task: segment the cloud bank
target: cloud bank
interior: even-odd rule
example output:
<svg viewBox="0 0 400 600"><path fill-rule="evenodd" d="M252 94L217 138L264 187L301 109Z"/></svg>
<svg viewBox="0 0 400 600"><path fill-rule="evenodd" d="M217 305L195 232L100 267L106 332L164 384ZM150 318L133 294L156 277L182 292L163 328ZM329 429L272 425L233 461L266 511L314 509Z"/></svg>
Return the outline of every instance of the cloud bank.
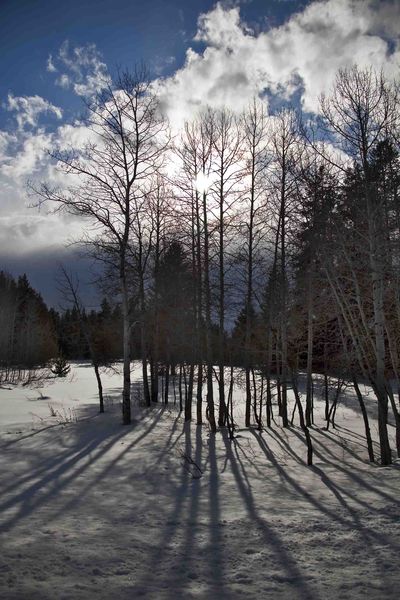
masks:
<svg viewBox="0 0 400 600"><path fill-rule="evenodd" d="M357 0L323 0L310 3L304 11L293 14L288 21L281 26L256 33L241 20L239 7L225 8L219 2L211 12L199 15L198 28L194 41L203 46L202 50L188 49L184 66L171 77L157 82L157 88L162 97L163 105L174 123L179 123L207 104L216 107L226 105L237 110L243 109L254 96L273 94L284 100L290 100L296 93L300 95L302 106L305 111L318 112L318 96L331 87L337 69L357 64L361 67L370 65L377 69L384 68L389 76L397 75L400 64L400 21L397 1Z"/></svg>

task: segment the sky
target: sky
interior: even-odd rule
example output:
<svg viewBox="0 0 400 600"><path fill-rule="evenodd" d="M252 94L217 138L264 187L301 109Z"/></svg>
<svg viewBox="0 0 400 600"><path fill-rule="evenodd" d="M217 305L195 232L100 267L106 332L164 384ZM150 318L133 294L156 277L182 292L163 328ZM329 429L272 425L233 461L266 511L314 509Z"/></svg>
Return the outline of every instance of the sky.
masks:
<svg viewBox="0 0 400 600"><path fill-rule="evenodd" d="M80 119L84 111L84 99L99 90L105 79L119 67L130 68L142 61L147 65L164 108L174 128L178 128L206 105L242 110L254 96L269 97L270 108L299 102L305 112L318 113L318 96L330 89L337 69L355 64L383 68L389 77L398 77L400 62L400 0L251 0L214 2L206 0L70 0L66 2L49 0L0 0L0 267L16 275L25 272L49 304L57 306L59 293L53 286L59 260L79 271L82 278L89 280L87 261L78 262L75 251L65 245L79 229L78 220L48 213L31 206L34 201L27 192L27 181L54 181L57 176L47 153L56 144L67 144L82 139L84 133Z"/></svg>

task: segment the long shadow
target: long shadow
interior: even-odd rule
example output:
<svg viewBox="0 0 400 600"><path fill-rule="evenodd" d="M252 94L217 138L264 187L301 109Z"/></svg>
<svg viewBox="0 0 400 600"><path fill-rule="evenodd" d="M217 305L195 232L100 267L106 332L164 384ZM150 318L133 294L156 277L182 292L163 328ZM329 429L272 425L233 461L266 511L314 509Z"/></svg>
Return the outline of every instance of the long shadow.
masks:
<svg viewBox="0 0 400 600"><path fill-rule="evenodd" d="M0 493L0 497L8 494L13 490L30 481L49 471L49 470L67 460L69 455L73 454L75 450L75 445L66 453L63 447L53 458L44 460L43 467L37 468L33 471L29 469L29 473L18 478L17 479L14 474L12 477L12 483L7 486L3 485ZM30 435L24 437L26 439L53 428L57 428L61 431L65 427L57 424L53 426L44 428ZM37 457L29 454L28 459ZM19 441L23 438L19 438L15 443ZM4 450L9 451L9 447Z"/></svg>
<svg viewBox="0 0 400 600"><path fill-rule="evenodd" d="M273 439L280 445L281 449L290 455L294 460L300 464L305 465L306 463L305 459L304 459L295 452L288 442L283 436L283 432L278 429L269 428L264 430L266 433L270 434ZM290 427L289 431L293 431L294 427ZM304 438L302 441L305 442Z"/></svg>
<svg viewBox="0 0 400 600"><path fill-rule="evenodd" d="M297 493L299 497L302 497L308 501L315 509L322 514L324 514L335 522L337 522L348 528L351 527L351 523L329 508L315 498L303 487L279 464L274 455L273 452L268 445L266 440L262 436L260 432L252 431L252 433L258 442L262 451L275 468L283 480Z"/></svg>
<svg viewBox="0 0 400 600"><path fill-rule="evenodd" d="M200 533L203 526L199 520L202 484L202 480L194 466L186 465L189 475L193 474L192 469L195 469L196 478L188 479L187 498L189 502L182 519L183 540L179 548L180 554L182 558L183 568L177 572L176 577L171 585L171 599L176 597L178 589L183 591L188 582L192 581L196 582L200 578L196 561L196 553L201 551L197 543L197 537ZM194 461L201 469L202 461L202 427L197 425L195 444ZM184 423L185 445L185 455L192 458L192 429L190 423Z"/></svg>
<svg viewBox="0 0 400 600"><path fill-rule="evenodd" d="M7 529L16 523L18 520L28 516L33 511L52 497L57 495L63 488L84 471L99 458L120 439L127 433L126 429L111 438L112 439L93 455L90 454L95 451L104 440L111 436L99 436L83 444L78 451L74 448L64 456L60 461L56 461L51 470L44 468L45 475L11 498L0 505L0 511L6 510L20 503L20 508L15 516L7 522L1 526L1 530ZM52 488L35 499L35 495L46 486L51 483ZM78 469L71 471L79 462L89 456L91 455L87 462ZM69 474L64 479L59 480L64 474ZM36 474L32 473L32 479L36 479Z"/></svg>
<svg viewBox="0 0 400 600"><path fill-rule="evenodd" d="M336 483L323 471L318 466L313 466L312 469L320 478L322 483L328 488L338 501L342 507L349 515L352 519L355 527L362 537L367 545L378 542L398 552L400 549L399 545L394 543L390 536L376 532L364 525L359 516L358 511L349 504L345 498L346 496L354 502L359 504L369 511L373 510L370 503L362 501L357 495L349 492L348 488L342 486ZM392 517L386 514L386 518L392 519L397 523L398 519L397 515ZM377 567L384 571L378 560ZM375 512L381 513L377 509Z"/></svg>
<svg viewBox="0 0 400 600"><path fill-rule="evenodd" d="M329 459L325 456L316 448L314 443L314 455L318 457L322 461L338 470L346 475L360 486L382 498L390 502L400 506L400 500L384 491L372 485L359 475L361 471L352 465L348 469L348 465L344 466L338 461L334 461ZM302 439L299 433L295 430L292 432L297 436ZM325 445L318 441L319 445L326 449ZM372 466L371 469L378 468ZM355 497L356 500L360 501L360 500ZM370 505L366 504L364 505L368 506Z"/></svg>
<svg viewBox="0 0 400 600"><path fill-rule="evenodd" d="M109 462L105 468L86 484L84 488L79 491L79 497L78 495L73 498L51 517L51 520L56 519L59 515L64 513L82 502L88 492L111 472L123 458L128 453L144 439L148 436L151 431L155 428L163 412L162 409L154 412L153 417L145 430L141 432L139 436L126 446L114 459ZM91 460L85 465L85 469L94 463L97 458L95 460ZM135 425L142 424L141 420ZM78 475L82 475L81 471Z"/></svg>
<svg viewBox="0 0 400 600"><path fill-rule="evenodd" d="M227 434L223 431L223 437L227 453L229 457L237 487L242 497L247 512L251 521L255 523L259 530L262 534L266 545L269 546L276 556L282 569L286 571L288 582L295 585L297 589L293 589L293 597L297 595L304 600L316 600L318 597L308 584L296 561L274 529L268 525L260 516L257 511L248 478L243 464L240 460L238 453L239 443L235 440L229 441ZM251 430L253 435L258 438L257 432ZM232 450L231 443L235 448L235 454Z"/></svg>
<svg viewBox="0 0 400 600"><path fill-rule="evenodd" d="M94 462L98 459L122 437L126 434L126 430L113 437L111 441L106 444L99 450L83 465L77 469L71 472L72 469L82 460L96 450L103 440L96 439L86 444L76 453L71 457L57 465L52 471L46 470L46 475L28 487L0 505L0 511L4 511L19 505L17 513L0 525L0 531L6 531L13 527L20 520L27 517L35 510L42 505L46 503L49 499L58 495L60 491L73 481L77 476L81 474ZM46 485L51 485L51 489L43 494L37 495ZM64 479L60 480L61 476L69 473Z"/></svg>
<svg viewBox="0 0 400 600"><path fill-rule="evenodd" d="M43 467L38 467L34 470L29 469L29 473L18 478L13 477L13 483L7 487L3 487L0 496L8 494L13 490L30 481L35 480L44 473L48 473L50 470L67 462L74 453L82 449L82 440L78 438L78 443L75 443L66 450L65 447L60 449L57 454L51 458L43 458ZM76 430L74 424L71 424L68 428L68 433ZM100 440L105 439L111 435L109 431L103 435L105 436L100 436ZM37 454L29 454L28 459L33 458L37 463ZM58 430L61 431L64 427L57 424ZM41 430L42 434L47 428ZM49 442L54 443L52 438ZM45 444L48 443L46 439Z"/></svg>
<svg viewBox="0 0 400 600"><path fill-rule="evenodd" d="M347 452L354 460L363 464L367 464L369 462L367 460L362 458L344 442L344 439L334 430L330 432L322 429L312 429L317 433L333 443L340 448L343 452ZM335 458L334 452L322 444L321 441L314 438L317 443L324 447L325 451L331 456ZM367 455L367 448L365 443L362 447L364 448ZM361 446L361 442L356 443Z"/></svg>
<svg viewBox="0 0 400 600"><path fill-rule="evenodd" d="M390 546L395 550L399 550L400 549L399 545L393 543L388 536L374 532L363 524L358 513L345 499L346 490L332 481L319 467L314 466L312 469L320 478L322 483L330 490L344 510L348 513L353 520L355 528L360 534L366 544L370 544L373 541L378 541L383 544ZM354 500L357 500L355 496L347 492L347 496ZM368 508L369 505L365 503L365 508Z"/></svg>
<svg viewBox="0 0 400 600"><path fill-rule="evenodd" d="M211 582L212 596L216 598L222 594L224 578L223 573L223 559L221 549L221 542L222 544L220 521L221 516L220 511L219 488L219 476L216 449L216 438L215 434L211 434L209 438L208 445L210 470L209 481L209 496L210 536L210 560L209 567L212 580Z"/></svg>
<svg viewBox="0 0 400 600"><path fill-rule="evenodd" d="M81 440L66 454L62 453L60 459L52 462L52 466L45 465L40 471L44 476L39 475L39 480L37 472L33 472L31 478L36 481L1 504L0 511L7 510L19 505L16 514L1 524L0 531L7 531L11 528L20 520L28 516L42 505L48 502L51 498L56 496L73 481L103 456L107 453L110 448L129 433L133 429L121 426L119 430L113 435L106 429L98 432L96 436L88 441ZM147 434L146 430L135 442L136 443ZM43 493L42 491L47 485L52 487ZM74 468L85 459L87 460L77 468ZM110 464L104 471L112 468ZM102 477L106 473L102 472Z"/></svg>
<svg viewBox="0 0 400 600"><path fill-rule="evenodd" d="M256 457L254 452L251 447L249 439L249 446L247 450L243 449L245 448L239 444L241 452L244 458L248 463L252 465L252 468L256 471L257 477L252 476L254 479L263 480L265 479L265 470L262 469L261 466L258 466L255 461ZM225 471L229 464L229 458L225 455L224 463L224 467L221 472ZM236 441L238 438L236 436Z"/></svg>
<svg viewBox="0 0 400 600"><path fill-rule="evenodd" d="M190 474L186 469L182 469L182 476L179 484L174 490L172 495L175 499L172 511L166 516L163 528L158 542L151 553L148 560L149 570L144 571L141 578L135 582L131 590L133 599L138 595L142 595L144 590L148 593L150 592L149 582L154 576L150 570L157 564L157 572L162 572L162 567L167 558L169 547L175 535L177 530L181 525L181 521L185 500L187 496L189 483ZM185 599L182 591L171 588L171 598L180 598ZM176 577L176 572L173 572L170 577Z"/></svg>
<svg viewBox="0 0 400 600"><path fill-rule="evenodd" d="M163 573L163 565L168 559L170 546L178 531L182 533L182 540L178 546L180 561L178 567L174 564L170 577L162 583L167 588L166 596L172 600L178 598L184 600L188 597L187 585L194 579L194 586L198 580L208 588L207 598L229 597L224 595L223 558L221 548L219 486L219 478L215 442L215 436L210 436L208 443L208 456L203 457L202 427L197 425L194 455L196 464L204 471L204 464L207 459L208 467L202 478L193 478L191 468L182 464L181 478L172 495L175 499L173 509L165 517L159 540L147 562L151 565L158 565L157 572ZM207 518L207 512L200 513L202 490L208 489L209 541L207 549L208 564L201 580L196 561L196 552L205 552L197 546L198 536L206 526L199 520L200 514ZM191 423L184 423L185 447L185 454L190 457L193 453ZM135 583L131 593L142 593L144 588L151 596L151 590L148 586L149 573L145 572L140 580ZM200 564L203 569L204 560L200 558Z"/></svg>
<svg viewBox="0 0 400 600"><path fill-rule="evenodd" d="M63 425L59 423L55 423L46 426L39 429L35 429L28 434L20 436L18 438L7 441L1 444L0 445L0 450L6 450L9 448L22 441L35 436L45 431L50 429L59 428L63 427Z"/></svg>
<svg viewBox="0 0 400 600"><path fill-rule="evenodd" d="M397 544L393 544L391 538L383 534L380 534L365 526L361 521L357 512L345 499L346 496L352 500L355 504L358 504L368 511L372 511L379 514L381 511L372 507L370 503L361 499L357 495L350 492L348 487L344 487L332 481L327 474L322 471L319 467L315 466L310 468L320 477L321 481L331 492L352 520L353 524L344 520L337 515L332 515L332 511L329 511L324 505L320 505L323 513L329 514L347 528L355 526L366 542L370 544L372 539L386 545L391 547L396 550L400 549ZM397 515L387 515L387 518L397 522L398 518ZM314 447L314 454L323 460L324 458ZM309 495L306 496L310 499L315 506L319 503ZM326 461L336 467L340 470L339 465ZM366 487L373 489L375 488L366 484ZM393 498L386 496L394 502ZM398 506L399 502L395 501Z"/></svg>
<svg viewBox="0 0 400 600"><path fill-rule="evenodd" d="M166 442L164 446L160 452L156 462L160 461L176 447L179 441L186 432L185 422L182 431L179 435L176 436L176 433L178 426L180 420L182 415L178 412L174 419L172 427Z"/></svg>
<svg viewBox="0 0 400 600"><path fill-rule="evenodd" d="M266 456L274 465L290 485L297 493L305 498L322 514L341 524L348 529L352 530L354 525L367 542L370 543L372 538L376 541L383 543L397 549L397 545L393 544L389 537L375 532L365 527L361 522L356 511L344 500L344 494L357 501L367 509L372 510L369 504L360 500L357 496L353 495L347 490L336 484L318 467L314 466L310 468L320 477L322 482L331 492L349 515L352 521L348 521L335 512L318 501L287 473L279 464L274 457L273 453L259 433L253 431L252 433L258 440L262 449ZM323 460L323 457L314 448L314 453ZM397 521L397 516L387 517ZM299 433L294 430L292 431L302 439Z"/></svg>
<svg viewBox="0 0 400 600"><path fill-rule="evenodd" d="M352 441L352 443L357 444L365 448L365 452L367 453L366 439L365 436L336 423L336 431L340 432L341 431L345 432L345 436L353 438L355 439L350 441ZM373 447L379 450L379 444L376 440L372 440Z"/></svg>
<svg viewBox="0 0 400 600"><path fill-rule="evenodd" d="M187 512L187 518L185 526L185 531L184 540L181 547L181 554L184 558L187 573L190 577L193 558L195 539L195 531L198 521L200 498L201 481L199 477L198 479L192 479L190 488L188 490L188 498L189 506ZM185 443L185 452L188 457L192 457L191 423L184 423ZM195 462L200 468L202 455L201 427L197 426L196 431L196 437Z"/></svg>
<svg viewBox="0 0 400 600"><path fill-rule="evenodd" d="M177 435L176 435L179 423L182 417L182 414L178 412L175 417L169 434L167 439L164 445L160 451L152 464L144 471L143 475L145 476L149 474L156 469L163 462L164 462L178 444L179 440L184 436L185 432L185 422L181 432ZM166 407L162 404L162 413L170 411L170 407ZM159 407L160 405L154 403L153 407Z"/></svg>

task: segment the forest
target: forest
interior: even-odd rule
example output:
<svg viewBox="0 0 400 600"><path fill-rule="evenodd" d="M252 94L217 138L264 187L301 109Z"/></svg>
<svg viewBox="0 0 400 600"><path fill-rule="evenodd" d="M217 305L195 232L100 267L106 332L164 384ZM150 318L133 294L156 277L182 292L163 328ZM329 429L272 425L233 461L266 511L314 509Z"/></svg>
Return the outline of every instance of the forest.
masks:
<svg viewBox="0 0 400 600"><path fill-rule="evenodd" d="M240 116L225 108L204 111L177 133L171 131L144 69L122 73L87 106L87 141L73 148L54 148L51 153L64 184L55 187L45 182L32 186L38 205L82 217L84 231L80 246L102 266L99 310L85 311L74 276L63 271L67 309L61 313L48 309L24 276L16 280L1 272L1 365L10 370L42 364L59 354L68 359L90 358L97 369L116 360L123 360L122 423L131 422L131 360L141 360L144 404L170 402L171 378L179 377L179 402L185 418L201 424L205 417L212 433L225 426L233 438L236 426L232 395L235 385L245 388L245 426L269 427L278 415L284 428L291 427L296 412L308 446L308 462L312 465L312 444L308 429L314 424L314 379L317 373L325 382L325 421L333 425L339 395L350 384L358 397L371 461L375 460L361 384L372 386L378 409L380 460L386 466L394 460L387 430L390 413L395 420L397 453L400 457L400 368L399 361L400 279L399 128L398 85L372 69L340 69L330 94L320 98L320 116L316 118L287 107L269 115L266 101L256 99ZM295 410L289 415L288 390L294 392ZM332 376L337 383L333 401L330 397L329 388Z"/></svg>

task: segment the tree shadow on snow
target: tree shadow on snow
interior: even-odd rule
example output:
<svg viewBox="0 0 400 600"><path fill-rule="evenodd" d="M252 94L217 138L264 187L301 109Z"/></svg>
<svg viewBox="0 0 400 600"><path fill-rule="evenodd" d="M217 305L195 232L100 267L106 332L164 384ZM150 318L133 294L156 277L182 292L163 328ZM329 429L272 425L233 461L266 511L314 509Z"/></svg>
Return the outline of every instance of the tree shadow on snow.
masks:
<svg viewBox="0 0 400 600"><path fill-rule="evenodd" d="M157 565L156 571L145 571L131 589L132 597L147 594L154 598L157 590L162 589L162 599L189 598L219 598L228 599L239 598L248 592L250 598L254 588L249 589L253 572L245 568L251 557L251 536L255 534L261 536L263 544L279 563L282 574L280 581L294 590L291 597L303 600L316 600L316 596L295 558L276 530L268 524L258 511L251 487L250 474L242 457L242 448L237 440L229 440L227 430L222 430L218 437L209 433L203 426L197 426L194 434L189 422L183 425L184 443L184 453L204 472L200 478L192 462L183 462L173 492L174 502L164 517L157 543L147 560L148 565ZM225 514L226 504L229 500L223 492L224 488L221 478L228 465L232 469L236 491L230 492L241 501L246 518L238 525L251 535L244 547L239 544L245 537L237 538L236 523L230 521L232 514ZM220 434L223 440L223 447L218 449Z"/></svg>
<svg viewBox="0 0 400 600"><path fill-rule="evenodd" d="M67 427L64 433L69 434L68 445L61 445L57 454L49 455L46 445L53 450L54 440L50 437L44 439L39 447L30 450L29 455L22 457L28 462L39 466L27 469L29 473L19 477L11 476L8 483L3 484L0 494L0 514L10 510L12 514L4 518L0 525L0 532L9 531L22 520L27 518L42 506L51 505L52 499L58 498L76 479L84 477L107 453L130 433L141 425L140 421L135 422L130 426L122 426L119 419L111 423L101 423L102 415L98 415L98 419L87 422L80 422ZM79 501L81 501L88 489L107 474L130 448L148 434L160 418L162 410L151 412L149 424L129 446L121 452L89 483L79 491ZM56 518L60 513L68 510L78 501L78 496L48 517L48 522ZM7 450L1 458L6 462ZM12 458L16 460L15 452L14 448ZM64 441L60 431L60 440ZM51 432L46 431L49 437Z"/></svg>

